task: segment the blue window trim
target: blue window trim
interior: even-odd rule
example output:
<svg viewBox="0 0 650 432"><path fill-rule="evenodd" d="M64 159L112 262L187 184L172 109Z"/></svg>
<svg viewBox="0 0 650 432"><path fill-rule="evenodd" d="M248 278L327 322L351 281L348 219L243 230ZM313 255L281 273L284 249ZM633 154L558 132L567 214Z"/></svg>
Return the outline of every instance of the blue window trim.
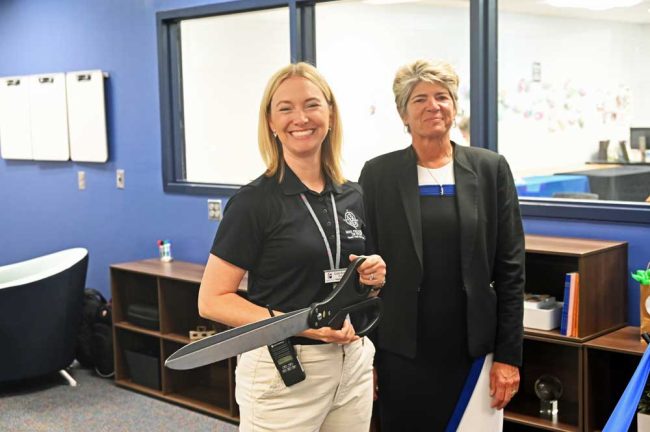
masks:
<svg viewBox="0 0 650 432"><path fill-rule="evenodd" d="M472 119L470 123L470 133L473 138L472 143L479 143L479 146L497 152L497 111L488 107L497 107L498 72L497 55L497 0L470 0L470 110Z"/></svg>
<svg viewBox="0 0 650 432"><path fill-rule="evenodd" d="M581 201L566 202L558 200L535 198L520 198L520 205L522 216L527 217L558 219L572 219L586 221L618 222L640 224L650 224L650 205L642 203L603 201L595 201L591 202Z"/></svg>
<svg viewBox="0 0 650 432"><path fill-rule="evenodd" d="M305 61L316 66L315 29L315 10L313 1L290 0L290 16L292 53L291 62Z"/></svg>

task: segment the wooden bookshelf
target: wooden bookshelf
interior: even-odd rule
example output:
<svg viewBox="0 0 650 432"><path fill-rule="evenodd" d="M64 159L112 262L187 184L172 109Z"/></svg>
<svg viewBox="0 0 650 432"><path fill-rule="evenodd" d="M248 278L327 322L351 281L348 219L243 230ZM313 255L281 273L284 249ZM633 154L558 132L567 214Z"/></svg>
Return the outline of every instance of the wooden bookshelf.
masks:
<svg viewBox="0 0 650 432"><path fill-rule="evenodd" d="M584 343L585 351L585 431L593 432L602 430L639 363L641 357L647 347L646 343L641 341L639 327L628 326ZM634 419L629 431L636 431L636 419Z"/></svg>
<svg viewBox="0 0 650 432"><path fill-rule="evenodd" d="M526 235L526 292L549 294L555 296L558 301L564 301L564 279L567 272L578 272L580 276L580 284L578 320L578 336L572 339L583 342L621 327L626 323L627 297L627 242L622 242ZM558 336L564 338L557 331L546 335L550 337ZM539 331L530 329L529 334L539 334Z"/></svg>
<svg viewBox="0 0 650 432"><path fill-rule="evenodd" d="M179 371L164 368L164 361L176 350L190 342L189 331L201 326L219 331L227 327L199 317L197 304L198 292L204 269L203 265L175 261L170 263L165 263L154 259L112 265L110 269L113 304L113 324L115 372L115 380L117 385L197 410L234 423L238 422L238 410L234 395L234 378L235 358L191 370ZM157 329L145 328L128 321L127 307L134 303L152 306L158 309L159 324ZM137 368L133 361L133 352L143 355L142 359L158 373L157 379L152 375L151 380L143 383L142 370ZM244 278L239 290L245 290L247 282Z"/></svg>
<svg viewBox="0 0 650 432"><path fill-rule="evenodd" d="M520 371L521 377L520 390L505 410L505 431L537 431L541 430L562 431L585 431L585 416L588 400L587 396L589 375L586 371L585 345L588 341L602 338L626 325L627 291L627 243L573 238L526 235L526 292L551 295L563 302L565 273L578 272L580 276L578 323L578 335L574 337L563 336L558 329L548 331L525 328L523 364ZM559 401L559 415L555 418L545 418L539 415L539 401L534 391L535 382L542 374L550 374L558 377L563 384L563 394Z"/></svg>

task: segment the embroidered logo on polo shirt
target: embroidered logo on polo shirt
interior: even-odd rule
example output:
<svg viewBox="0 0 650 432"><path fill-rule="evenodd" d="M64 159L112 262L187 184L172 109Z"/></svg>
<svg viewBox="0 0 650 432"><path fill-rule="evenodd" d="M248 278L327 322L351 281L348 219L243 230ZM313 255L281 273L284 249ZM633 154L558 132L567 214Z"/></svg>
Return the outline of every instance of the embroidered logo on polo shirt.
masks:
<svg viewBox="0 0 650 432"><path fill-rule="evenodd" d="M344 221L349 225L355 229L359 227L359 223L358 220L352 211L346 209L344 216Z"/></svg>
<svg viewBox="0 0 650 432"><path fill-rule="evenodd" d="M355 229L351 230L345 230L346 236L347 234L347 239L357 239L366 240L362 230L358 229L360 225L359 221L354 213L350 210L345 210L344 217L344 221L350 226Z"/></svg>

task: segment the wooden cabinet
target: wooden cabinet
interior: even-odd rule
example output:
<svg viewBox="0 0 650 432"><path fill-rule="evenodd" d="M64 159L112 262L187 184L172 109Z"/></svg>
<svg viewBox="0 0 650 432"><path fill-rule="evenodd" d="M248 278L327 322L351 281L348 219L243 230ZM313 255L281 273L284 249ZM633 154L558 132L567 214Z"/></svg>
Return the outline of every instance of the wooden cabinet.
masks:
<svg viewBox="0 0 650 432"><path fill-rule="evenodd" d="M559 329L548 331L525 328L520 390L505 410L505 431L580 431L585 430L585 414L587 410L587 392L592 384L586 371L585 342L624 326L626 322L627 294L627 243L619 242L526 235L526 292L553 295L559 301L564 301L564 279L567 272L578 272L580 276L578 337L567 337L560 334ZM546 418L539 415L540 404L534 390L535 381L544 374L554 375L560 379L563 385L563 394L559 401L559 412L557 418Z"/></svg>
<svg viewBox="0 0 650 432"><path fill-rule="evenodd" d="M238 421L238 411L234 396L234 378L235 358L187 371L170 370L164 367L164 360L181 347L190 342L189 331L201 326L220 331L227 327L199 317L197 304L198 290L204 269L202 265L180 262L164 263L156 259L111 265L111 284L113 303L113 327L115 362L115 379L117 385L170 401L234 422ZM158 325L146 326L135 324L129 311L133 309L133 304L158 313Z"/></svg>
<svg viewBox="0 0 650 432"><path fill-rule="evenodd" d="M564 281L566 273L578 272L580 276L578 338L568 338L561 335L558 329L551 331L542 331L531 329L526 329L527 334L582 342L620 327L626 323L627 297L627 243L620 242L526 235L526 292L553 295L560 301L564 301Z"/></svg>
<svg viewBox="0 0 650 432"><path fill-rule="evenodd" d="M593 432L602 430L638 365L641 357L647 347L645 343L640 341L639 327L628 326L589 341L584 344L585 350L585 370L586 374L585 397L585 431ZM630 431L636 431L636 417L632 423Z"/></svg>

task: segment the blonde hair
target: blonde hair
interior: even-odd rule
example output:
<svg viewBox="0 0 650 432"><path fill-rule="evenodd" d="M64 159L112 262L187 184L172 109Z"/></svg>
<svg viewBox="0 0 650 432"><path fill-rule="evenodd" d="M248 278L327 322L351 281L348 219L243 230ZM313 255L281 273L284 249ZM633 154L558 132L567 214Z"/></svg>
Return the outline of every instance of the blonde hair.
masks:
<svg viewBox="0 0 650 432"><path fill-rule="evenodd" d="M284 176L284 167L281 144L273 135L269 122L271 101L279 86L287 79L293 77L301 77L307 79L321 90L329 106L331 115L330 130L322 145L321 156L321 169L331 180L338 184L345 182L341 167L342 132L340 116L337 103L330 87L324 78L315 67L307 63L300 62L294 64L290 64L277 71L270 79L264 91L259 110L258 137L259 150L267 169L264 175L272 176L279 172L279 179L282 180Z"/></svg>
<svg viewBox="0 0 650 432"><path fill-rule="evenodd" d="M447 89L453 101L454 107L457 111L457 95L459 83L459 78L451 64L441 61L433 63L426 60L417 60L412 63L404 65L398 69L393 82L393 90L396 106L401 118L405 118L408 102L414 88L420 82L426 82L439 84Z"/></svg>

